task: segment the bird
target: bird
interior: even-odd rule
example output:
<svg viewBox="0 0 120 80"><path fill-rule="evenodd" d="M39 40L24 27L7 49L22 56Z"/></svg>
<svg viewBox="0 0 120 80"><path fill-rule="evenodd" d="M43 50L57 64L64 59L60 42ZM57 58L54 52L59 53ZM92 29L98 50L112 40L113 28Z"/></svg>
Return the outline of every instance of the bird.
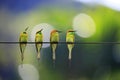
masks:
<svg viewBox="0 0 120 80"><path fill-rule="evenodd" d="M68 58L70 61L72 57L72 50L74 46L75 38L74 34L75 32L75 31L70 29L70 30L67 31L66 36L66 40L69 53Z"/></svg>
<svg viewBox="0 0 120 80"><path fill-rule="evenodd" d="M40 57L40 52L42 47L43 37L42 31L44 29L42 29L38 31L37 30L35 37L35 43L37 54L37 58L39 61Z"/></svg>
<svg viewBox="0 0 120 80"><path fill-rule="evenodd" d="M27 43L28 39L28 35L26 31L28 30L29 27L28 26L25 30L25 31L21 32L20 35L19 39L19 43L21 54L21 60L23 63L24 57L24 53Z"/></svg>
<svg viewBox="0 0 120 80"><path fill-rule="evenodd" d="M50 40L52 51L52 57L53 61L55 61L56 57L56 50L59 40L59 34L61 31L56 30L52 30L50 36ZM55 63L56 62L54 62L54 63Z"/></svg>

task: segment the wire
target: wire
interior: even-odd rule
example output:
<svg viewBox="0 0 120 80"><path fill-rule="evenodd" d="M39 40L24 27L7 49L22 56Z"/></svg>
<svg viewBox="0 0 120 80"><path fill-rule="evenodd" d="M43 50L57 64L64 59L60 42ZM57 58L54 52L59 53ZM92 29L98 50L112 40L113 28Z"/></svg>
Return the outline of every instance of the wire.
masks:
<svg viewBox="0 0 120 80"><path fill-rule="evenodd" d="M58 44L56 43L61 44L120 44L120 42L38 42L37 43L50 44L48 43ZM0 44L13 44L26 43L26 42L0 42ZM27 42L28 45L29 44L35 44L36 42Z"/></svg>

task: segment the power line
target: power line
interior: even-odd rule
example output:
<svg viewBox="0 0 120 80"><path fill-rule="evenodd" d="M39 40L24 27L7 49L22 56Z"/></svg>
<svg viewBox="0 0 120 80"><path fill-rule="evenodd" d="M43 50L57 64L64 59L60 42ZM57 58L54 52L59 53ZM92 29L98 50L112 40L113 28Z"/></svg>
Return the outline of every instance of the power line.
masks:
<svg viewBox="0 0 120 80"><path fill-rule="evenodd" d="M37 43L49 44L51 43L58 44L56 43L61 44L120 44L120 42L39 42ZM0 44L19 44L20 42L4 42L0 42ZM28 44L35 44L35 42L27 42L27 45ZM26 42L21 42L22 43L26 43Z"/></svg>

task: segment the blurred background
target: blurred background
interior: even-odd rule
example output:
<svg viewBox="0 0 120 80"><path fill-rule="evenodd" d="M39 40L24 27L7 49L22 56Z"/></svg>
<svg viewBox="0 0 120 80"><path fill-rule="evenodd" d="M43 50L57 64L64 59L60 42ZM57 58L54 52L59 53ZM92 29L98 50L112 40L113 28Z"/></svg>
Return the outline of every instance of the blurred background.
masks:
<svg viewBox="0 0 120 80"><path fill-rule="evenodd" d="M50 30L56 29L62 31L60 35L60 41L65 41L66 30L71 29L76 30L75 37L75 42L120 42L120 0L64 0L0 0L0 42L15 42L19 40L19 34L26 29L25 28L29 26L28 32L29 36L29 42L34 41L34 37L37 30L43 28L44 34L44 40L49 42ZM36 58L36 52L34 44L28 44L25 51L25 58L23 63L23 67L21 67L21 62L19 44L0 44L0 80L120 80L120 44L75 44L74 49L73 47L72 55L71 68L69 68L68 63L69 63L68 58L68 50L66 44L59 44L56 51L56 59L55 68L53 68L52 56L51 49L49 44L45 44L42 49L41 54L41 59L39 62Z"/></svg>

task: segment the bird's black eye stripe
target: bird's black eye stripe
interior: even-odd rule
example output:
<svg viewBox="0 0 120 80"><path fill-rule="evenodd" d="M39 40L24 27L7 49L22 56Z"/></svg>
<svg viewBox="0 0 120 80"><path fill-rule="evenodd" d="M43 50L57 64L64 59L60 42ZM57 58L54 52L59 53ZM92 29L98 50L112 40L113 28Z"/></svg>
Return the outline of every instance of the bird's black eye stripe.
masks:
<svg viewBox="0 0 120 80"><path fill-rule="evenodd" d="M76 32L74 31L68 31L71 32Z"/></svg>
<svg viewBox="0 0 120 80"><path fill-rule="evenodd" d="M25 34L26 34L26 32L22 32Z"/></svg>

